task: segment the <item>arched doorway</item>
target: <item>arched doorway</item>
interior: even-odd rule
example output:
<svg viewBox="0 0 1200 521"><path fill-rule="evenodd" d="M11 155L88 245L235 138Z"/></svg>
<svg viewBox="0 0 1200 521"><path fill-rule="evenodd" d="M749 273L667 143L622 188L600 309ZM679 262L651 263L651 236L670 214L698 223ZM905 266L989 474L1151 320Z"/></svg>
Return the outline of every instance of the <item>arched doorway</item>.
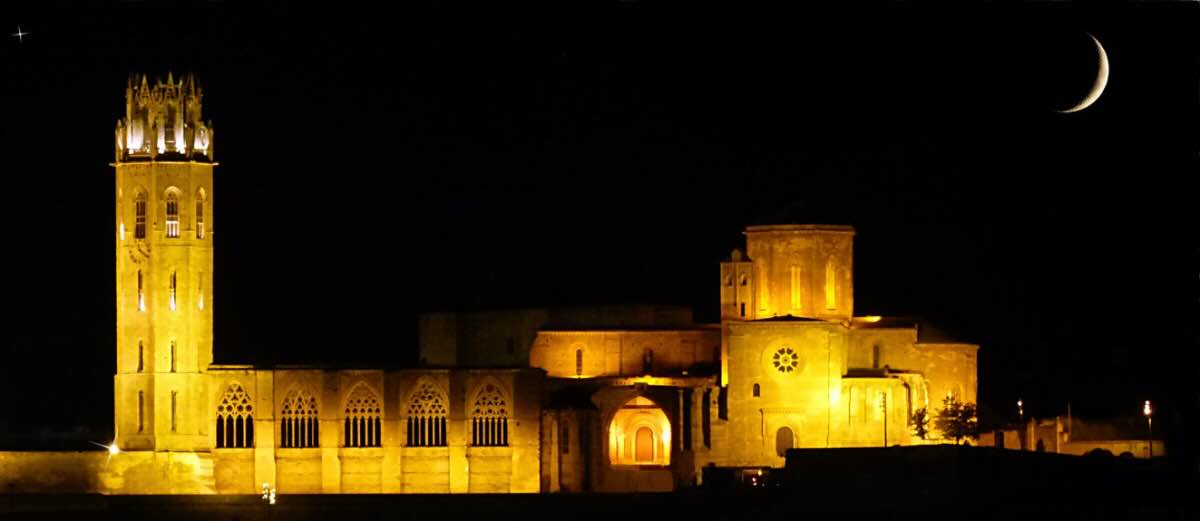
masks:
<svg viewBox="0 0 1200 521"><path fill-rule="evenodd" d="M639 396L634 398L617 410L608 426L609 452L610 463L614 465L660 465L665 466L670 464L671 430L670 423L666 415L659 406L647 398Z"/></svg>
<svg viewBox="0 0 1200 521"><path fill-rule="evenodd" d="M654 436L652 430L648 427L643 426L637 430L636 439L635 460L639 463L652 463L654 454Z"/></svg>
<svg viewBox="0 0 1200 521"><path fill-rule="evenodd" d="M786 450L793 448L794 444L794 436L792 430L787 426L777 429L775 445L776 447L776 454L781 457L786 456Z"/></svg>

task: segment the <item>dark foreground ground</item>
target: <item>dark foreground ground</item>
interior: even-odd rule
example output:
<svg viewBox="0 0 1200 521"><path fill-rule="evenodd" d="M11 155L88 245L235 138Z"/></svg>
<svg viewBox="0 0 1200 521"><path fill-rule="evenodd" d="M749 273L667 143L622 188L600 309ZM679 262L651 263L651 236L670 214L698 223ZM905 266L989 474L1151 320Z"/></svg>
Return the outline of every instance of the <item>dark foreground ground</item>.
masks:
<svg viewBox="0 0 1200 521"><path fill-rule="evenodd" d="M279 520L357 520L361 519L434 520L553 520L560 521L653 519L657 520L822 519L1192 519L1195 512L1174 501L1109 508L1110 501L1102 497L1072 498L1048 505L1012 504L989 504L943 508L934 503L917 511L893 508L870 497L816 497L795 491L779 489L713 493L690 491L666 494L480 495L437 496L429 495L372 495L280 496L272 507L256 496L110 496L88 495L1 495L0 519L119 519L128 520L151 519L222 521Z"/></svg>
<svg viewBox="0 0 1200 521"><path fill-rule="evenodd" d="M0 521L15 519L168 519L174 521L325 520L499 521L662 520L733 520L776 521L810 519L953 519L958 520L1003 519L1012 521L1094 519L1200 519L1200 490L1195 469L1166 460L1147 461L1106 457L1088 457L948 446L859 449L795 449L788 452L786 468L765 471L754 487L745 486L756 469L705 469L705 486L672 493L636 494L390 495L280 495L273 506L257 496L112 496L77 494L0 494Z"/></svg>

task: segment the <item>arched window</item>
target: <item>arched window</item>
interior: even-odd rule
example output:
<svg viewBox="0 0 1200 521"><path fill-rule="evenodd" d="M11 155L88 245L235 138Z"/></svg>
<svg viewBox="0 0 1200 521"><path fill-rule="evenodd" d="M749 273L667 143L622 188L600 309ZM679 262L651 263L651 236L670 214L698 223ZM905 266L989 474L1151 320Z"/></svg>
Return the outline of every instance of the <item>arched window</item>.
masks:
<svg viewBox="0 0 1200 521"><path fill-rule="evenodd" d="M170 420L171 418L170 427L172 433L177 432L177 391L172 390L171 393L171 413Z"/></svg>
<svg viewBox="0 0 1200 521"><path fill-rule="evenodd" d="M177 356L176 341L171 339L170 344L170 372L176 372L176 360Z"/></svg>
<svg viewBox="0 0 1200 521"><path fill-rule="evenodd" d="M645 348L643 354L643 374L650 374L653 372L654 358L654 354L653 350L649 348Z"/></svg>
<svg viewBox="0 0 1200 521"><path fill-rule="evenodd" d="M137 372L143 372L144 368L144 344L142 340L138 340L138 351L137 368Z"/></svg>
<svg viewBox="0 0 1200 521"><path fill-rule="evenodd" d="M137 306L139 311L145 311L144 281L142 271L138 270L136 275L137 277Z"/></svg>
<svg viewBox="0 0 1200 521"><path fill-rule="evenodd" d="M582 349L577 349L575 353L575 357L576 373L577 376L582 376L583 370L583 353Z"/></svg>
<svg viewBox="0 0 1200 521"><path fill-rule="evenodd" d="M250 398L240 384L234 383L228 386L218 406L216 420L217 448L250 448L254 447L253 406Z"/></svg>
<svg viewBox="0 0 1200 521"><path fill-rule="evenodd" d="M798 311L802 306L801 289L802 285L801 270L799 266L791 266L789 270L790 280L790 298L791 308Z"/></svg>
<svg viewBox="0 0 1200 521"><path fill-rule="evenodd" d="M417 390L412 394L407 411L407 434L406 441L408 446L417 447L442 447L447 445L447 409L445 405L448 401L443 393L430 381L423 379L419 381Z"/></svg>
<svg viewBox="0 0 1200 521"><path fill-rule="evenodd" d="M146 232L146 198L145 194L139 192L135 198L135 230L134 234L136 239L144 239Z"/></svg>
<svg viewBox="0 0 1200 521"><path fill-rule="evenodd" d="M344 426L344 447L381 447L381 407L377 398L371 390L364 384L360 384L352 391L346 404Z"/></svg>
<svg viewBox="0 0 1200 521"><path fill-rule="evenodd" d="M177 276L175 271L172 270L169 281L169 308L172 312L176 310L177 294Z"/></svg>
<svg viewBox="0 0 1200 521"><path fill-rule="evenodd" d="M294 390L286 396L281 409L280 444L281 448L311 448L319 446L319 430L318 411L316 398L304 391Z"/></svg>
<svg viewBox="0 0 1200 521"><path fill-rule="evenodd" d="M755 397L760 397L761 395L761 391L760 384L756 383L754 383L752 389L752 396Z"/></svg>
<svg viewBox="0 0 1200 521"><path fill-rule="evenodd" d="M196 239L203 239L205 236L204 213L204 207L206 200L206 196L205 191L202 189L197 192L195 203L195 223Z"/></svg>
<svg viewBox="0 0 1200 521"><path fill-rule="evenodd" d="M472 415L472 446L508 446L508 433L507 410L506 402L499 390L494 384L488 382L478 394L474 404Z"/></svg>
<svg viewBox="0 0 1200 521"><path fill-rule="evenodd" d="M788 427L785 426L778 429L776 435L776 439L775 443L777 455L781 457L786 456L786 450L793 448L794 444L794 436L792 430Z"/></svg>
<svg viewBox="0 0 1200 521"><path fill-rule="evenodd" d="M827 258L825 273L825 294L826 308L829 310L836 310L837 306L836 297L837 297L836 284L836 278L837 272L834 257Z"/></svg>
<svg viewBox="0 0 1200 521"><path fill-rule="evenodd" d="M166 199L166 235L170 238L177 238L179 235L179 217L178 196L173 192L168 192Z"/></svg>
<svg viewBox="0 0 1200 521"><path fill-rule="evenodd" d="M197 290L197 303L198 309L204 309L204 275L203 271L198 273Z"/></svg>
<svg viewBox="0 0 1200 521"><path fill-rule="evenodd" d="M739 282L740 286L748 286L748 277L745 273L740 276Z"/></svg>

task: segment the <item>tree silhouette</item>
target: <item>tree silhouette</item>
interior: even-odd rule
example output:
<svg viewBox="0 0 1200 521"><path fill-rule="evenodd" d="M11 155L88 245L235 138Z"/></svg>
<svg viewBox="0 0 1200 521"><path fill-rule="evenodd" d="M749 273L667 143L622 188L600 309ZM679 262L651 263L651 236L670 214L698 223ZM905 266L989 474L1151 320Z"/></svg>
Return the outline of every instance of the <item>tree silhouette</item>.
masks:
<svg viewBox="0 0 1200 521"><path fill-rule="evenodd" d="M929 417L926 408L921 408L914 411L911 419L911 423L914 435L923 440L927 439L929 432Z"/></svg>
<svg viewBox="0 0 1200 521"><path fill-rule="evenodd" d="M938 412L934 422L935 426L944 438L952 438L957 445L965 438L977 439L979 435L979 429L976 404L961 402L952 396L947 396L943 401L943 408Z"/></svg>

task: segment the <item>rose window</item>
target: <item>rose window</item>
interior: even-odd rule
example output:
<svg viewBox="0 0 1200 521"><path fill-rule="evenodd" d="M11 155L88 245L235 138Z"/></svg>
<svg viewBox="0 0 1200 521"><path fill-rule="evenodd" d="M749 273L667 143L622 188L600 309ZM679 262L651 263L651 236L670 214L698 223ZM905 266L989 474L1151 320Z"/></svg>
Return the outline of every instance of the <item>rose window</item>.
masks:
<svg viewBox="0 0 1200 521"><path fill-rule="evenodd" d="M782 347L772 357L772 364L775 369L782 373L790 373L797 370L799 359L797 354L791 347Z"/></svg>

